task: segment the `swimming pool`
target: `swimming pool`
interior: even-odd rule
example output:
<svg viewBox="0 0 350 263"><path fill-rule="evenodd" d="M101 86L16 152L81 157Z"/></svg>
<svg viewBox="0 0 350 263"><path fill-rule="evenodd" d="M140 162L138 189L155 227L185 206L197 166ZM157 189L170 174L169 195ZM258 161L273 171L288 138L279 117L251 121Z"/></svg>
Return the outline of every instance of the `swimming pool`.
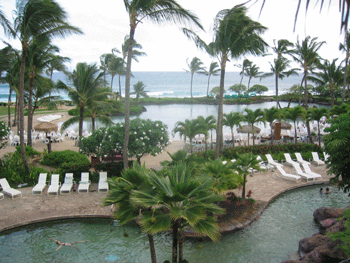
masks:
<svg viewBox="0 0 350 263"><path fill-rule="evenodd" d="M204 263L220 262L224 263L235 262L264 262L280 262L288 259L290 253L298 249L298 240L311 235L318 231L318 227L313 221L313 211L317 208L325 206L339 207L344 208L349 205L349 197L334 187L330 187L332 192L329 196L319 194L319 186L310 186L284 194L271 203L258 220L243 230L223 235L219 242L214 243L209 240L201 241L197 239L186 239L184 247L184 256L190 263L199 262ZM132 224L127 226L113 226L113 221L106 219L75 219L71 220L62 220L31 225L0 233L0 262L103 262L124 262L137 263L150 262L150 256L147 236L141 232L137 226ZM171 234L163 234L155 236L157 259L159 263L171 258ZM65 246L56 252L57 245L50 238L66 242L85 240L91 240L86 243L75 244L80 250Z"/></svg>

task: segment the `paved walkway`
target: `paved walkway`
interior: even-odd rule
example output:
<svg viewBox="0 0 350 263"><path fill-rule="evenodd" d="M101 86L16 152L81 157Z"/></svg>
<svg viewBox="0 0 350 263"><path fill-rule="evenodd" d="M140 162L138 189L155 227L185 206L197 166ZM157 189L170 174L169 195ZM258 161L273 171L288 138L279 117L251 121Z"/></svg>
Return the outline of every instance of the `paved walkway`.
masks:
<svg viewBox="0 0 350 263"><path fill-rule="evenodd" d="M89 193L79 193L74 192L69 195L47 196L45 191L43 195L31 195L31 187L18 189L24 194L22 198L11 199L8 195L2 200L0 200L0 232L4 230L34 222L38 222L53 219L73 217L110 217L112 214L110 207L102 207L102 199L106 197L106 193L97 193L97 184L92 184ZM247 191L252 190L252 198L268 203L281 193L294 188L314 184L315 182L309 182L303 181L299 183L280 177L276 172L259 172L252 177L248 177L247 187ZM312 170L323 175L322 180L317 180L316 183L323 183L328 182L330 178L326 173L324 166L316 167L312 165ZM259 213L248 218L246 223L240 224L237 228L244 226L259 216L265 207L265 204ZM231 230L236 227L233 225L226 228ZM290 167L285 167L286 172L291 171ZM241 191L237 189L235 194L240 195Z"/></svg>

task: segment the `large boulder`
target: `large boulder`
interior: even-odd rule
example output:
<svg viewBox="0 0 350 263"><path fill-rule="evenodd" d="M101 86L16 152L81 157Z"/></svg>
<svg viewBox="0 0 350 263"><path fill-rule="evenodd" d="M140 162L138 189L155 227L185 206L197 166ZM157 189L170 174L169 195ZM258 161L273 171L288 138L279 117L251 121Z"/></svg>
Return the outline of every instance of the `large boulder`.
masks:
<svg viewBox="0 0 350 263"><path fill-rule="evenodd" d="M315 249L301 258L301 262L310 263L308 262L319 263L333 263L339 262L348 258L344 251L340 248L340 242L338 239L337 241L331 242L315 248Z"/></svg>
<svg viewBox="0 0 350 263"><path fill-rule="evenodd" d="M323 229L325 229L330 227L334 225L338 222L337 219L333 218L328 218L330 219L326 219L320 222L322 230Z"/></svg>
<svg viewBox="0 0 350 263"><path fill-rule="evenodd" d="M331 239L324 235L322 235L317 233L310 237L305 238L299 241L299 247L298 251L302 253L308 253L315 249L316 248L325 244L332 242Z"/></svg>
<svg viewBox="0 0 350 263"><path fill-rule="evenodd" d="M331 218L337 218L341 216L342 216L343 210L344 209L338 208L327 207L323 207L315 210L313 214L315 222L319 223L324 220Z"/></svg>
<svg viewBox="0 0 350 263"><path fill-rule="evenodd" d="M342 220L337 221L334 225L326 229L326 232L333 233L344 231L345 229L344 223L345 219L340 219Z"/></svg>

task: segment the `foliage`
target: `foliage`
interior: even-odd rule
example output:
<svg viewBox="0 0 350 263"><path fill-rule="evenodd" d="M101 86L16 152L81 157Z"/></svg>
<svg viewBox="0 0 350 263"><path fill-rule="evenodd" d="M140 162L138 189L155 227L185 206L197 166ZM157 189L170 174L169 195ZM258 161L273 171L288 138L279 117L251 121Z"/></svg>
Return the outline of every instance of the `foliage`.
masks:
<svg viewBox="0 0 350 263"><path fill-rule="evenodd" d="M345 219L344 224L344 226L345 230L338 232L330 233L332 232L327 232L327 236L333 240L331 241L340 240L342 242L340 246L343 251L348 255L350 255L350 209L347 209L343 211L343 216L341 217Z"/></svg>
<svg viewBox="0 0 350 263"><path fill-rule="evenodd" d="M217 86L213 88L212 88L209 93L214 96L218 96L220 93L220 88L221 87ZM225 89L223 92L223 95L226 91Z"/></svg>
<svg viewBox="0 0 350 263"><path fill-rule="evenodd" d="M117 177L121 176L121 174L124 168L122 162L102 162L94 166L97 171L106 171L109 178L112 177ZM129 167L133 166L132 165L132 161L129 162Z"/></svg>
<svg viewBox="0 0 350 263"><path fill-rule="evenodd" d="M241 96L241 93L245 92L247 89L247 87L243 84L235 84L231 86L230 85L229 90L237 93L238 93L238 96Z"/></svg>
<svg viewBox="0 0 350 263"><path fill-rule="evenodd" d="M70 109L68 112L69 115L72 116L78 116L79 112L78 114L78 109L76 108L72 108L74 109Z"/></svg>
<svg viewBox="0 0 350 263"><path fill-rule="evenodd" d="M91 166L91 164L87 158L85 159L87 160L79 160L67 162L62 163L59 168L58 170L59 174L63 177L65 173L73 173L74 175L75 180L78 181L80 180L81 174L83 172L87 172L90 170Z"/></svg>
<svg viewBox="0 0 350 263"><path fill-rule="evenodd" d="M37 156L41 154L41 152L37 151L32 147L28 146L25 146L25 152L27 157L33 157ZM21 152L20 146L16 146L16 150L18 153L22 153Z"/></svg>
<svg viewBox="0 0 350 263"><path fill-rule="evenodd" d="M8 136L10 132L11 128L7 126L5 122L1 121L0 122L0 149L5 148L7 144L7 142L2 142L2 140Z"/></svg>
<svg viewBox="0 0 350 263"><path fill-rule="evenodd" d="M268 88L266 86L258 84L256 84L252 86L248 91L249 92L254 92L258 94L261 94L268 91Z"/></svg>

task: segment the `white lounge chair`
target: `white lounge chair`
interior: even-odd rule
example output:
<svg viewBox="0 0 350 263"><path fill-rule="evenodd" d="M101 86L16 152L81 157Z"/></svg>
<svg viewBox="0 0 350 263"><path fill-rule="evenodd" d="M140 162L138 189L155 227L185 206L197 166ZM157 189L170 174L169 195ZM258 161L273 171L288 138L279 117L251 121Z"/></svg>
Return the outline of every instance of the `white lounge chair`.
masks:
<svg viewBox="0 0 350 263"><path fill-rule="evenodd" d="M323 165L326 163L324 161L320 160L320 159L317 152L312 152L312 161L318 165L316 166Z"/></svg>
<svg viewBox="0 0 350 263"><path fill-rule="evenodd" d="M299 163L295 162L291 164L293 165L293 166L299 176L303 177L308 181L312 179L313 180L314 180L319 176L314 176L310 174L303 172L301 168Z"/></svg>
<svg viewBox="0 0 350 263"><path fill-rule="evenodd" d="M12 200L13 199L16 197L22 197L22 192L13 188L11 188L6 179L7 178L4 178L0 179L0 184L3 190L3 193L7 195L11 196Z"/></svg>
<svg viewBox="0 0 350 263"><path fill-rule="evenodd" d="M278 165L277 167L276 165L276 169L283 175L281 176L294 179L298 182L299 181L301 181L301 177L298 175L297 175L286 173L282 167L283 166Z"/></svg>
<svg viewBox="0 0 350 263"><path fill-rule="evenodd" d="M99 174L98 191L98 192L103 191L108 191L109 189L108 183L107 180L107 172L100 172Z"/></svg>
<svg viewBox="0 0 350 263"><path fill-rule="evenodd" d="M61 184L59 181L59 174L52 174L51 177L51 183L48 189L47 194L47 195L52 194L58 195L58 194Z"/></svg>
<svg viewBox="0 0 350 263"><path fill-rule="evenodd" d="M265 161L263 161L263 159L259 156L257 156L257 160L260 161L259 164L261 170L266 171L272 170L275 166L272 165Z"/></svg>
<svg viewBox="0 0 350 263"><path fill-rule="evenodd" d="M79 192L84 191L89 192L89 187L91 183L91 181L89 179L89 173L87 172L82 172L81 175L81 181L79 183L78 189L78 193L81 193Z"/></svg>
<svg viewBox="0 0 350 263"><path fill-rule="evenodd" d="M299 164L298 163L294 161L291 157L289 153L284 153L286 164L288 164L292 166L297 165L295 164Z"/></svg>
<svg viewBox="0 0 350 263"><path fill-rule="evenodd" d="M306 173L311 175L315 177L315 179L319 178L323 178L322 177L321 175L316 173L312 171L309 165L305 163L302 163L302 165Z"/></svg>
<svg viewBox="0 0 350 263"><path fill-rule="evenodd" d="M273 159L271 155L272 154L265 154L267 158L268 163L274 166L275 167L279 166L283 167L283 165L274 160Z"/></svg>
<svg viewBox="0 0 350 263"><path fill-rule="evenodd" d="M47 186L47 181L46 183L47 177L47 173L41 173L39 174L38 183L33 187L32 192L33 195L38 194L40 194L41 195Z"/></svg>
<svg viewBox="0 0 350 263"><path fill-rule="evenodd" d="M305 161L300 153L295 153L297 160L300 164L304 164L302 163L309 165L311 165L311 163L307 161Z"/></svg>
<svg viewBox="0 0 350 263"><path fill-rule="evenodd" d="M0 200L4 199L4 197L3 193L0 193Z"/></svg>
<svg viewBox="0 0 350 263"><path fill-rule="evenodd" d="M65 176L64 182L61 188L60 189L60 194L70 194L73 187L73 173L66 173Z"/></svg>

